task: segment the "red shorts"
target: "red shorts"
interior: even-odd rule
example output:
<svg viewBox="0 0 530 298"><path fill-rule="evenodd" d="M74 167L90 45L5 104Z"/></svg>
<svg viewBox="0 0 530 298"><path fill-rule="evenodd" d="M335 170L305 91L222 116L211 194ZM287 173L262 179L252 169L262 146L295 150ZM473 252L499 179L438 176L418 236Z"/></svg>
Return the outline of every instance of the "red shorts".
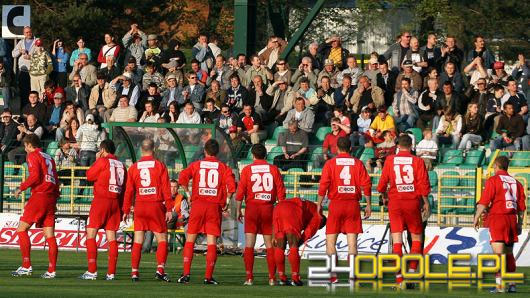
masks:
<svg viewBox="0 0 530 298"><path fill-rule="evenodd" d="M161 202L149 202L139 201L135 202L134 211L134 231L150 231L160 233L167 233L167 225L165 220L166 206Z"/></svg>
<svg viewBox="0 0 530 298"><path fill-rule="evenodd" d="M277 205L274 209L273 214L274 238L279 239L284 239L286 234L290 234L295 235L299 240L301 237L301 233L303 229L303 219L302 208L297 204L293 202L283 201L282 203Z"/></svg>
<svg viewBox="0 0 530 298"><path fill-rule="evenodd" d="M188 224L187 233L192 234L202 234L211 235L219 237L221 234L222 212L222 208L218 203L214 203L201 200L197 200L192 202L191 206L189 219Z"/></svg>
<svg viewBox="0 0 530 298"><path fill-rule="evenodd" d="M247 233L267 235L272 235L272 221L274 206L271 204L253 204L251 205L247 205L245 209L244 226L244 232Z"/></svg>
<svg viewBox="0 0 530 298"><path fill-rule="evenodd" d="M360 211L360 203L356 200L331 200L329 204L328 211L328 216L326 224L326 234L338 234L340 233L349 234L353 233L358 234L363 232Z"/></svg>
<svg viewBox="0 0 530 298"><path fill-rule="evenodd" d="M411 233L416 234L423 234L423 224L421 212L421 200L395 200L393 201L390 197L389 203L388 214L389 212L390 229L391 233L397 233L402 232L406 230Z"/></svg>
<svg viewBox="0 0 530 298"><path fill-rule="evenodd" d="M95 199L92 203L89 215L87 224L87 228L102 229L114 231L118 231L121 220L121 211L118 199L108 199L104 198L102 199Z"/></svg>
<svg viewBox="0 0 530 298"><path fill-rule="evenodd" d="M19 220L25 222L31 225L35 224L37 228L48 227L54 227L55 225L56 197L51 197L40 194L36 195L32 195L24 208L23 214Z"/></svg>
<svg viewBox="0 0 530 298"><path fill-rule="evenodd" d="M509 245L518 242L517 221L517 216L514 214L488 214L486 225L489 229L491 240L490 242L503 242Z"/></svg>

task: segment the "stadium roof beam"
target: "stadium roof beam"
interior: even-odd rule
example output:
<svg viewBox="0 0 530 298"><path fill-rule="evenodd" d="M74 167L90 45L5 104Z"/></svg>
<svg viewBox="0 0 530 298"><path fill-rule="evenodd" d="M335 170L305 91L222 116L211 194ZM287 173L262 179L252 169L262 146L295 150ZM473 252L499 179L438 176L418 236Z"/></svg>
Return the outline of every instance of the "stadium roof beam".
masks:
<svg viewBox="0 0 530 298"><path fill-rule="evenodd" d="M256 12L257 0L234 0L234 55L241 53L247 55L254 52L255 48L256 26Z"/></svg>

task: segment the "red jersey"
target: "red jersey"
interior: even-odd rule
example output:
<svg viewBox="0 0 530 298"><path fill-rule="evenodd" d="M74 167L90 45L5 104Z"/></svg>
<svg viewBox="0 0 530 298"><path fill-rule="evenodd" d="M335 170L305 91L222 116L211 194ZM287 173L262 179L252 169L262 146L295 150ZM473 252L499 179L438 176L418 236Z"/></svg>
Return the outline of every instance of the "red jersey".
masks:
<svg viewBox="0 0 530 298"><path fill-rule="evenodd" d="M327 152L330 153L334 155L336 155L338 151L337 146L337 142L340 137L346 137L348 136L345 131L341 130L340 130L338 134L336 135L331 132L332 133L327 134L324 140L323 145L324 152L326 152L326 150L330 150Z"/></svg>
<svg viewBox="0 0 530 298"><path fill-rule="evenodd" d="M291 221L298 221L298 218L294 218L284 217L279 214L285 214L284 212L280 212L280 210L285 208L288 213L292 215L300 214L292 209L295 208L301 208L302 226L301 225L303 231L296 231L297 233L301 233L301 240L305 242L313 237L319 229L321 221L321 215L317 211L317 205L312 202L303 200L296 197L291 199L287 199L279 202L274 208L279 210L274 212L276 218L280 215L281 219L288 222ZM296 225L288 225L292 228L295 228ZM283 225L284 227L287 225Z"/></svg>
<svg viewBox="0 0 530 298"><path fill-rule="evenodd" d="M275 166L268 163L264 160L255 160L252 164L245 166L241 172L240 181L237 189L236 200L241 201L245 199L246 204L274 204L277 200L281 201L285 199L286 191L279 169Z"/></svg>
<svg viewBox="0 0 530 298"><path fill-rule="evenodd" d="M489 178L486 182L485 187L480 200L478 203L490 208L489 214L517 214L518 212L522 212L526 210L525 195L524 188L521 183L511 176L505 171L499 170L495 175Z"/></svg>
<svg viewBox="0 0 530 298"><path fill-rule="evenodd" d="M43 152L41 148L37 148L32 152L28 154L26 159L28 164L29 176L20 186L21 191L31 188L32 195L38 194L57 198L60 196L58 175L56 169L55 161L47 153Z"/></svg>
<svg viewBox="0 0 530 298"><path fill-rule="evenodd" d="M125 194L124 197L123 212L128 215L133 199L136 193L135 202L141 201L148 202L165 202L166 209L170 211L173 206L173 202L171 198L170 181L168 171L164 164L152 156L143 156L139 161L135 163L129 168L127 177Z"/></svg>
<svg viewBox="0 0 530 298"><path fill-rule="evenodd" d="M413 155L408 151L401 151L395 155L392 155L386 158L383 169L377 189L381 193L387 192L387 185L390 184L390 189L388 190L389 198L393 199L406 200L419 199L428 196L431 190L428 174L423 160L420 158Z"/></svg>
<svg viewBox="0 0 530 298"><path fill-rule="evenodd" d="M94 182L94 199L119 199L121 202L123 198L124 189L126 178L126 170L124 165L113 155L109 154L108 156L98 158L94 164L87 170L86 175L88 181Z"/></svg>
<svg viewBox="0 0 530 298"><path fill-rule="evenodd" d="M188 185L190 180L193 179L192 188L191 201L200 200L217 203L223 206L226 204L226 193L234 193L236 190L236 185L234 175L231 168L221 162L215 157L207 157L202 160L193 162L179 174L179 185Z"/></svg>
<svg viewBox="0 0 530 298"><path fill-rule="evenodd" d="M362 196L362 191L366 197L371 196L371 189L372 185L370 177L364 165L359 159L352 157L346 153L341 153L334 158L326 162L323 169L318 194L320 196L324 196L328 193L328 199L333 200L360 200Z"/></svg>

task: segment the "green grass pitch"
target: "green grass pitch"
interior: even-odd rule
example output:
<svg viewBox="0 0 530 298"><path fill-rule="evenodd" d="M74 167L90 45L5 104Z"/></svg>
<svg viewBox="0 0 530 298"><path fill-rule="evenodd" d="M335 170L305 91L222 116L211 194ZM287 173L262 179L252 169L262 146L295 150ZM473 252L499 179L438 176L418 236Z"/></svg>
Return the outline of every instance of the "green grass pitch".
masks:
<svg viewBox="0 0 530 298"><path fill-rule="evenodd" d="M30 277L13 278L9 273L20 265L20 251L3 249L0 253L0 297L86 297L90 296L113 297L149 297L153 298L174 296L187 297L321 297L325 296L340 297L346 296L363 297L402 297L406 296L423 297L475 297L492 295L485 290L469 289L458 289L448 293L446 285L431 286L430 291L426 293L419 290L409 290L397 292L389 289L375 291L365 286L353 292L346 288L338 288L333 294L324 288L308 287L272 287L267 284L266 262L264 258L256 258L254 270L255 274L255 286L247 287L242 285L245 277L243 259L239 256L219 256L214 276L221 284L215 286L202 284L205 265L204 255L195 255L192 268L192 281L188 286L175 283L164 283L154 280L154 273L156 265L155 254L143 254L140 267L141 281L133 284L130 280L130 253L120 253L117 272L117 281L103 281L106 271L106 252L100 252L98 256L98 265L99 281L86 281L77 279L86 269L86 254L82 252L59 252L57 278L53 280L45 280L38 278L47 268L47 252L40 250L32 250L32 258L34 275ZM182 255L169 253L166 271L174 281L179 277L182 269ZM526 281L518 287L519 294L510 294L509 297L530 297L530 283ZM302 261L302 276L305 282L308 262ZM530 267L518 271L530 276Z"/></svg>

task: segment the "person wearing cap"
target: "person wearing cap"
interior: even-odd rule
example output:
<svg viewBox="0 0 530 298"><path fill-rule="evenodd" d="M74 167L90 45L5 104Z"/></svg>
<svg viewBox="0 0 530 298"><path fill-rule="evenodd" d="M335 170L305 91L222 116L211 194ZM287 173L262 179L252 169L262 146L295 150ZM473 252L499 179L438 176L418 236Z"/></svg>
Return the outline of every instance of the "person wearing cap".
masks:
<svg viewBox="0 0 530 298"><path fill-rule="evenodd" d="M97 60L98 63L100 63L100 68L103 68L107 66L107 62L106 57L109 56L113 56L117 59L114 60L117 61L121 48L118 44L115 43L114 38L110 33L106 33L104 36L105 45L101 47Z"/></svg>
<svg viewBox="0 0 530 298"><path fill-rule="evenodd" d="M147 35L141 30L139 28L137 23L133 23L130 27L131 29L122 37L122 42L126 50L125 62L131 57L135 57L137 61L140 61L147 47Z"/></svg>
<svg viewBox="0 0 530 298"><path fill-rule="evenodd" d="M334 35L329 38L323 43L319 45L317 52L320 54L321 60L331 59L339 70L341 70L347 67L346 62L349 52L348 50L342 47L341 42L341 38L335 35Z"/></svg>
<svg viewBox="0 0 530 298"><path fill-rule="evenodd" d="M392 72L398 73L401 72L400 67L407 51L409 50L410 46L410 41L412 37L411 33L407 31L403 31L397 41L397 42L393 44L387 49L383 55L384 59L388 62L389 67Z"/></svg>
<svg viewBox="0 0 530 298"><path fill-rule="evenodd" d="M331 59L326 59L324 62L324 70L320 71L317 77L317 87L321 87L321 83L322 77L326 76L330 79L331 87L336 89L339 85L339 84L337 80L337 76L341 73L340 72L339 70L335 68L335 64L333 60Z"/></svg>
<svg viewBox="0 0 530 298"><path fill-rule="evenodd" d="M110 82L110 86L116 91L117 96L126 95L129 100L129 105L134 107L137 103L140 95L140 91L138 86L132 82L131 73L125 72ZM114 107L116 106L116 102L113 106Z"/></svg>
<svg viewBox="0 0 530 298"><path fill-rule="evenodd" d="M371 57L369 60L367 69L362 73L367 76L370 80L372 82L377 82L377 75L380 71L379 70L379 62L378 57L379 57L378 53L374 51L374 52L371 53Z"/></svg>
<svg viewBox="0 0 530 298"><path fill-rule="evenodd" d="M204 71L209 72L212 68L214 64L215 57L211 49L208 45L208 37L204 34L200 33L197 43L193 46L192 51L192 58L197 60L200 64L200 68Z"/></svg>
<svg viewBox="0 0 530 298"><path fill-rule="evenodd" d="M29 70L31 90L35 90L41 94L45 91L44 84L48 79L49 75L53 70L53 61L49 53L44 49L42 39L37 39L34 44L36 50L31 54Z"/></svg>
<svg viewBox="0 0 530 298"><path fill-rule="evenodd" d="M160 55L162 51L161 50L158 46L158 36L155 34L149 34L147 38L148 47L147 48L144 52L144 54L141 60L141 64L144 65L148 62L154 63L156 65L160 65Z"/></svg>
<svg viewBox="0 0 530 298"><path fill-rule="evenodd" d="M505 70L505 63L501 61L496 61L493 66L494 72L491 76L491 83L496 84L500 84L506 88L508 84L508 81L512 78Z"/></svg>
<svg viewBox="0 0 530 298"><path fill-rule="evenodd" d="M357 89L353 93L353 94L349 100L349 106L347 100L347 97L345 102L349 107L353 113L359 113L361 107L368 106L373 109L384 106L385 102L384 93L382 89L377 86L373 85L370 81L367 76L363 75L359 78L359 84ZM337 102L337 100L334 101Z"/></svg>
<svg viewBox="0 0 530 298"><path fill-rule="evenodd" d="M94 65L87 63L89 62L87 53L80 53L78 59L75 63L72 71L69 76L69 80L73 81L75 75L77 74L81 76L81 81L89 87L93 87L96 83L97 77L97 69Z"/></svg>
<svg viewBox="0 0 530 298"><path fill-rule="evenodd" d="M416 90L421 90L423 86L423 80L421 76L418 72L414 70L414 63L410 60L405 60L402 65L403 71L396 77L395 92L401 91L400 90L402 89L401 84L402 78L406 77L410 79L411 81L411 87Z"/></svg>
<svg viewBox="0 0 530 298"><path fill-rule="evenodd" d="M165 74L165 78L166 82L168 80L170 75L173 76L176 81L176 85L183 87L185 79L185 78L182 67L181 69L177 60L173 59L167 63L163 63L162 66L163 68L167 69L167 73Z"/></svg>
<svg viewBox="0 0 530 298"><path fill-rule="evenodd" d="M457 65L453 62L448 62L445 64L444 71L440 74L439 78L440 86L442 86L444 82L449 81L451 82L453 86L453 90L458 93L462 92L464 88L464 80L462 75L457 69Z"/></svg>
<svg viewBox="0 0 530 298"><path fill-rule="evenodd" d="M162 100L159 109L160 112L167 111L167 110L169 106L172 102L177 102L179 97L182 92L182 88L181 86L177 84L177 78L175 74L171 73L170 73L166 76L166 80L167 88L162 92L161 97L162 95Z"/></svg>
<svg viewBox="0 0 530 298"><path fill-rule="evenodd" d="M55 135L56 129L59 127L61 118L65 107L64 102L64 97L62 93L54 93L53 104L47 107L47 117L46 117L48 121L45 123L47 132L51 135Z"/></svg>
<svg viewBox="0 0 530 298"><path fill-rule="evenodd" d="M104 119L105 111L111 109L113 105L116 100L116 90L110 87L110 83L106 82L106 78L104 74L98 74L97 79L97 84L93 87L92 87L88 101L88 105L90 112L98 116Z"/></svg>
<svg viewBox="0 0 530 298"><path fill-rule="evenodd" d="M358 67L357 62L355 56L351 54L347 57L346 64L347 67L340 72L337 77L337 82L342 85L342 80L345 75L349 75L351 79L350 82L354 89L357 88L358 82L359 77L363 74L363 71Z"/></svg>
<svg viewBox="0 0 530 298"><path fill-rule="evenodd" d="M219 54L215 59L215 65L207 79L206 86L210 86L214 80L218 81L221 85L221 89L225 90L230 87L230 79L229 79L233 72L228 65L225 64L225 57Z"/></svg>
<svg viewBox="0 0 530 298"><path fill-rule="evenodd" d="M18 63L17 82L20 90L21 106L23 106L28 103L27 99L30 91L30 79L29 72L31 55L32 55L36 48L34 44L36 40L33 35L31 27L25 25L23 32L24 37L18 42L12 51L12 57L16 59L18 58Z"/></svg>

